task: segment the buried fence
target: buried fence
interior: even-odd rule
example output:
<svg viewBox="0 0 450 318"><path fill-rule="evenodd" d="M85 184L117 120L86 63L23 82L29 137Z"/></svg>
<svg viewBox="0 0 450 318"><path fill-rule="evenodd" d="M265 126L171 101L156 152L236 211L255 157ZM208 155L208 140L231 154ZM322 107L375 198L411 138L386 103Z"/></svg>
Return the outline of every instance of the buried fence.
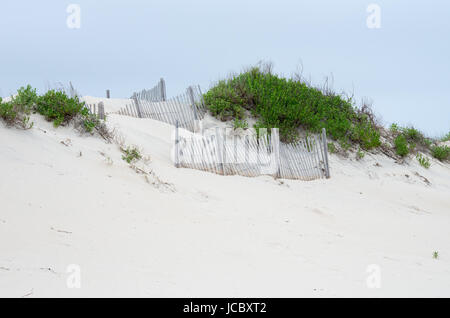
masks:
<svg viewBox="0 0 450 318"><path fill-rule="evenodd" d="M181 167L207 171L223 175L238 175L252 177L263 175L269 175L279 178L290 179L311 180L330 177L326 133L324 128L321 135L309 136L292 144L280 143L278 129L272 129L270 135L265 128L258 131L252 129L246 130L244 134L235 134L232 129L223 129L217 128L197 134L181 129L177 126L175 132L174 160L176 167Z"/></svg>
<svg viewBox="0 0 450 318"><path fill-rule="evenodd" d="M200 127L199 122L205 115L207 111L201 90L199 86L190 86L185 93L169 99L166 98L165 83L162 78L158 85L152 89L134 93L128 105L118 111L119 114L140 118L149 118L167 123L176 126L175 133L174 161L176 166L212 172L223 175L239 175L251 177L263 175L270 175L274 177L288 179L311 180L323 178L330 178L326 132L324 128L322 134L308 136L291 144L285 144L280 142L278 129L272 129L270 135L265 128L258 131L253 129L239 130L216 128L198 132Z"/></svg>

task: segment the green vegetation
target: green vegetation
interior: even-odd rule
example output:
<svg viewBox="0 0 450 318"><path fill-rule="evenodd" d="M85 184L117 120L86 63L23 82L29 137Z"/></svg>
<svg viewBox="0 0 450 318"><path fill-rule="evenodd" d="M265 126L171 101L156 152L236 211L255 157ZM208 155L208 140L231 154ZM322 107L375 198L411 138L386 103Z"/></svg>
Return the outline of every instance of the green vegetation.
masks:
<svg viewBox="0 0 450 318"><path fill-rule="evenodd" d="M279 128L282 141L289 142L295 141L298 137L298 129L302 128L309 132L316 133L320 132L322 128L326 128L328 135L342 144L359 144L362 149L367 150L381 146L380 134L374 122L374 117L368 108L359 109L354 106L351 100L335 94L325 93L298 80L283 78L273 74L269 71L263 71L258 67L254 67L249 70L226 80L219 81L216 86L210 89L204 96L206 105L213 115L222 120L244 119L246 109L258 120L254 128Z"/></svg>
<svg viewBox="0 0 450 318"><path fill-rule="evenodd" d="M423 143L425 139L424 135L418 130L416 128L412 127L404 127L406 128L401 128L401 131L408 141L416 143Z"/></svg>
<svg viewBox="0 0 450 318"><path fill-rule="evenodd" d="M60 91L50 90L44 95L38 98L37 102L36 111L40 114L44 116L48 121L52 121L55 127L59 127L60 125L64 125L73 120L76 116L80 114L85 116L90 112L84 107L84 103L79 102L78 98L69 98L64 92Z"/></svg>
<svg viewBox="0 0 450 318"><path fill-rule="evenodd" d="M398 156L405 157L410 153L414 153L417 149L422 151L429 150L433 143L433 142L430 138L426 138L424 134L417 129L413 127L402 127L395 123L390 126L390 130L394 137L394 147L396 152Z"/></svg>
<svg viewBox="0 0 450 318"><path fill-rule="evenodd" d="M235 118L234 123L234 129L246 129L248 128L248 124L246 120L244 119Z"/></svg>
<svg viewBox="0 0 450 318"><path fill-rule="evenodd" d="M443 142L450 141L450 131L449 133L445 135L442 139Z"/></svg>
<svg viewBox="0 0 450 318"><path fill-rule="evenodd" d="M362 159L365 157L365 152L360 149L357 151L357 159L361 160Z"/></svg>
<svg viewBox="0 0 450 318"><path fill-rule="evenodd" d="M400 157L404 157L408 155L409 154L409 150L408 143L405 136L401 134L394 139L394 143L396 152Z"/></svg>
<svg viewBox="0 0 450 318"><path fill-rule="evenodd" d="M19 89L16 96L12 98L9 102L4 102L0 97L0 118L9 126L13 126L18 128L27 129L31 128L33 124L30 121L30 115L33 110L33 106L34 106L37 98L36 91L31 88L31 86L27 86L27 88L23 88L23 87Z"/></svg>
<svg viewBox="0 0 450 318"><path fill-rule="evenodd" d="M439 257L439 253L436 251L433 252L433 257L434 259L438 259Z"/></svg>
<svg viewBox="0 0 450 318"><path fill-rule="evenodd" d="M426 157L418 153L416 156L416 158L422 167L429 169L431 165L430 160Z"/></svg>
<svg viewBox="0 0 450 318"><path fill-rule="evenodd" d="M124 154L122 157L123 160L130 164L141 159L142 157L139 150L135 147L128 147L125 149L123 148L121 149Z"/></svg>
<svg viewBox="0 0 450 318"><path fill-rule="evenodd" d="M36 89L34 89L29 85L25 88L23 87L18 90L17 95L8 102L3 102L0 98L0 116L8 125L26 129L32 126L29 122L31 113L38 113L44 116L48 121L52 121L55 127L67 124L71 122L81 123L84 130L91 133L95 127L101 133L102 130L104 136L106 132L105 128L96 115L90 113L89 109L85 105L85 103L80 101L78 97L68 97L65 92L52 90L41 96L37 96Z"/></svg>
<svg viewBox="0 0 450 318"><path fill-rule="evenodd" d="M431 148L431 152L433 157L441 161L447 160L450 159L450 147L449 147L445 145L443 146L435 146Z"/></svg>
<svg viewBox="0 0 450 318"><path fill-rule="evenodd" d="M337 152L335 144L331 142L332 143L328 143L328 151L333 154Z"/></svg>
<svg viewBox="0 0 450 318"><path fill-rule="evenodd" d="M400 130L400 126L399 128L398 124L394 123L392 125L391 123L390 130L390 131L394 133L398 133Z"/></svg>

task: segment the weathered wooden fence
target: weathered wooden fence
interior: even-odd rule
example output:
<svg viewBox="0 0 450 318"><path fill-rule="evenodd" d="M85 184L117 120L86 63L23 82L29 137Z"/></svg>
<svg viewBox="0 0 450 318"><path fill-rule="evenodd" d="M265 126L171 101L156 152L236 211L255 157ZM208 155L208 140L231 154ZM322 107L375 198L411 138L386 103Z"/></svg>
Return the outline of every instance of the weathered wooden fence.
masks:
<svg viewBox="0 0 450 318"><path fill-rule="evenodd" d="M53 90L63 92L68 96L72 98L77 97L82 97L79 93L74 87L70 81L69 81L67 85L61 82L56 82L52 84L48 81L45 86L45 91L48 92L49 90Z"/></svg>
<svg viewBox="0 0 450 318"><path fill-rule="evenodd" d="M105 119L106 116L104 104L103 102L99 102L98 104L85 104L85 105L89 110L91 114L94 114L98 116L100 120L101 119Z"/></svg>
<svg viewBox="0 0 450 318"><path fill-rule="evenodd" d="M131 99L145 100L151 102L158 102L165 101L166 99L166 87L164 79L161 78L159 82L156 86L151 89L145 90L145 89L139 92L135 92L132 96Z"/></svg>
<svg viewBox="0 0 450 318"><path fill-rule="evenodd" d="M187 89L185 93L169 99L166 99L164 92L164 99L157 101L161 96L154 91L163 85L159 85L151 90L133 94L131 104L119 110L118 114L141 118L149 118L164 122L175 126L177 121L180 127L184 128L190 131L196 131L199 120L203 119L206 113L206 109L201 90L199 86L192 86ZM162 78L160 83L164 83Z"/></svg>
<svg viewBox="0 0 450 318"><path fill-rule="evenodd" d="M291 144L280 143L278 129L272 129L270 133L262 128L257 132L253 129L237 132L232 129L228 130L218 128L211 130L199 132L198 122L204 118L207 111L199 85L187 88L186 93L167 99L165 91L165 83L162 78L158 85L152 89L134 93L128 105L118 111L119 114L140 118L150 118L176 126L175 133L174 162L176 166L201 170L224 175L239 175L251 177L263 175L269 175L280 178L290 179L311 180L330 177L326 132L323 129L322 134L309 136Z"/></svg>
<svg viewBox="0 0 450 318"><path fill-rule="evenodd" d="M330 177L326 134L325 130L319 135L309 136L293 144L280 143L278 129L272 129L269 135L265 129L260 129L258 134L255 130L249 130L244 134L235 134L231 131L217 128L213 131L209 130L200 134L187 131L176 126L175 136L174 159L176 166L212 172L223 175L239 175L251 177L263 175L269 175L280 178L289 179L311 180Z"/></svg>

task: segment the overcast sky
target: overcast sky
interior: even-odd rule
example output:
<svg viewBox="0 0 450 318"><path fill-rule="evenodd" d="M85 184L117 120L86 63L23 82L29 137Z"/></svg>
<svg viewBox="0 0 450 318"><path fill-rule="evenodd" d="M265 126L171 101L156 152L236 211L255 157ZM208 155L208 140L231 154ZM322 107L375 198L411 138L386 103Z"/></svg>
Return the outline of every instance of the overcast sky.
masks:
<svg viewBox="0 0 450 318"><path fill-rule="evenodd" d="M104 96L106 89L110 89L113 97L129 97L134 90L153 87L161 77L165 78L169 96L183 92L189 84L199 84L206 91L215 80L262 60L273 61L276 72L290 76L302 62L305 74L316 84L321 83L326 75L333 74L335 90L353 93L357 98L368 97L373 101L374 109L386 123L412 124L434 136L450 131L450 0L397 0L375 1L353 0L169 0L156 1L120 0L52 0L2 0L0 4L0 96L7 96L23 85L30 84L42 91L48 83L71 81L83 95ZM67 24L67 6L73 3L81 8L80 29L70 29ZM368 7L372 2L380 7L380 28L367 28Z"/></svg>

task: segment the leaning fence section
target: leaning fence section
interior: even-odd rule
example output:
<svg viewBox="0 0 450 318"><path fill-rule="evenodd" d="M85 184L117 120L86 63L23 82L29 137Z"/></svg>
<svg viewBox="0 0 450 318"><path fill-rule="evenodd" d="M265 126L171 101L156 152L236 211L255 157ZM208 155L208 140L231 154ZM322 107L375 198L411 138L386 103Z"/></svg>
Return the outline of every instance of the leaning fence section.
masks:
<svg viewBox="0 0 450 318"><path fill-rule="evenodd" d="M72 98L79 97L81 97L80 93L74 88L73 84L69 80L68 84L64 84L63 82L59 82L51 83L48 80L45 86L45 91L47 92L51 90L62 92L63 92L68 96Z"/></svg>
<svg viewBox="0 0 450 318"><path fill-rule="evenodd" d="M145 89L139 92L135 92L131 97L131 99L135 99L136 98L140 100L145 100L149 102L158 102L165 101L166 99L166 87L164 79L161 78L157 85L151 89Z"/></svg>
<svg viewBox="0 0 450 318"><path fill-rule="evenodd" d="M244 134L234 134L218 128L201 134L195 134L176 127L175 137L174 158L175 166L212 172L223 175L240 175L250 177L265 175L287 179L311 180L330 177L329 169L327 144L325 131L320 135L309 136L293 144L280 143L278 129L272 129L269 135L266 130Z"/></svg>
<svg viewBox="0 0 450 318"><path fill-rule="evenodd" d="M167 99L164 92L164 99L161 99L162 94L158 95L159 87L166 86L161 84L150 90L133 94L130 103L118 111L119 114L140 118L149 118L167 123L174 126L178 121L179 127L186 129L193 132L197 130L198 121L204 118L206 112L206 108L201 90L199 86L190 86L183 94Z"/></svg>

